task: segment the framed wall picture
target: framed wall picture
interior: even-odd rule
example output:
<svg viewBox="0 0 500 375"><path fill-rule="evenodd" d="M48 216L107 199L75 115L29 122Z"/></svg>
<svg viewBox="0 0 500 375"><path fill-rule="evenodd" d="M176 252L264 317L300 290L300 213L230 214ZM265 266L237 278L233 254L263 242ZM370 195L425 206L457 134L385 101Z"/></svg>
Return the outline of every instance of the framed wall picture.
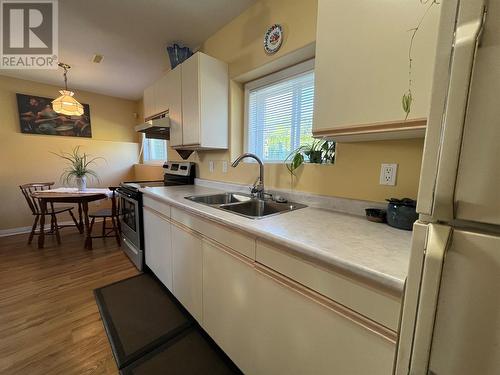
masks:
<svg viewBox="0 0 500 375"><path fill-rule="evenodd" d="M56 113L52 108L51 104L54 99L30 95L21 94L17 93L17 100L21 133L50 135L80 137L92 138L90 112L90 108L88 104L82 104L84 108L84 113L80 116L69 116Z"/></svg>

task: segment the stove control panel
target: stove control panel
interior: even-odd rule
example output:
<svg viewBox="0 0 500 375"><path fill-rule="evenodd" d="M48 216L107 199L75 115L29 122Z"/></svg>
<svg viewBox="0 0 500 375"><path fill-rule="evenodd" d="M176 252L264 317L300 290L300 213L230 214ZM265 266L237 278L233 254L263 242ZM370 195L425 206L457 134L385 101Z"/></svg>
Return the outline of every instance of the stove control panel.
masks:
<svg viewBox="0 0 500 375"><path fill-rule="evenodd" d="M194 163L188 162L169 162L171 161L164 163L163 167L166 175L171 175L186 176L190 176L192 168L194 168Z"/></svg>

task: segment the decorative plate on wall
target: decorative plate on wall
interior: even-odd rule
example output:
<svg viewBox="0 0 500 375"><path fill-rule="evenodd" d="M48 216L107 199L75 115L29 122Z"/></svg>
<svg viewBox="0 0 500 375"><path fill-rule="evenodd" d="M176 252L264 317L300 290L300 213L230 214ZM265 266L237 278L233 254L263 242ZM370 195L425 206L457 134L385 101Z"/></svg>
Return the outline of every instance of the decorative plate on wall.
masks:
<svg viewBox="0 0 500 375"><path fill-rule="evenodd" d="M280 48L282 44L283 40L283 30L282 26L278 24L275 24L270 27L267 30L264 37L264 49L267 54L271 55L277 52Z"/></svg>

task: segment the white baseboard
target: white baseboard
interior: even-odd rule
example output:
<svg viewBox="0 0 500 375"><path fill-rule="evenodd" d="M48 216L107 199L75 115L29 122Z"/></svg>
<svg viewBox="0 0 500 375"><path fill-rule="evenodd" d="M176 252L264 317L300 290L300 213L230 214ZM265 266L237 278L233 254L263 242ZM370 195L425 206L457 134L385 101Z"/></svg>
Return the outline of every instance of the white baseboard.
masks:
<svg viewBox="0 0 500 375"><path fill-rule="evenodd" d="M28 227L23 227L4 229L0 230L0 237L12 236L13 235L28 233L30 232L32 227L30 226Z"/></svg>
<svg viewBox="0 0 500 375"><path fill-rule="evenodd" d="M25 227L21 227L5 229L0 229L0 237L4 237L22 234L30 233L32 228L32 226L29 226ZM59 225L73 225L74 223L71 219L70 221L58 222ZM46 228L50 228L50 222L46 223ZM102 219L100 218L94 221L98 222L102 221Z"/></svg>

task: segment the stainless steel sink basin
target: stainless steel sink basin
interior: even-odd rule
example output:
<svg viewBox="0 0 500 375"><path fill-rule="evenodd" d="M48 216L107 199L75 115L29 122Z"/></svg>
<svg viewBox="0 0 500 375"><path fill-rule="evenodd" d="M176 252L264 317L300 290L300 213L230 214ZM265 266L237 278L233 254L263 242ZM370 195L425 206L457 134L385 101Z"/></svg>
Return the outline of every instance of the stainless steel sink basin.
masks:
<svg viewBox="0 0 500 375"><path fill-rule="evenodd" d="M204 204L209 205L218 205L243 202L247 201L251 199L250 195L245 194L241 193L223 193L219 194L208 195L196 196L189 196L185 198L195 202Z"/></svg>
<svg viewBox="0 0 500 375"><path fill-rule="evenodd" d="M246 217L257 218L283 213L306 207L305 205L294 203L279 203L269 200L251 199L249 201L237 204L220 205L220 209L226 210Z"/></svg>
<svg viewBox="0 0 500 375"><path fill-rule="evenodd" d="M266 198L266 200L262 199L253 198L249 195L241 193L223 193L219 194L196 196L189 196L184 198L198 203L207 205L242 216L253 219L258 219L292 211L307 207L306 205L291 202L285 203L279 203Z"/></svg>

